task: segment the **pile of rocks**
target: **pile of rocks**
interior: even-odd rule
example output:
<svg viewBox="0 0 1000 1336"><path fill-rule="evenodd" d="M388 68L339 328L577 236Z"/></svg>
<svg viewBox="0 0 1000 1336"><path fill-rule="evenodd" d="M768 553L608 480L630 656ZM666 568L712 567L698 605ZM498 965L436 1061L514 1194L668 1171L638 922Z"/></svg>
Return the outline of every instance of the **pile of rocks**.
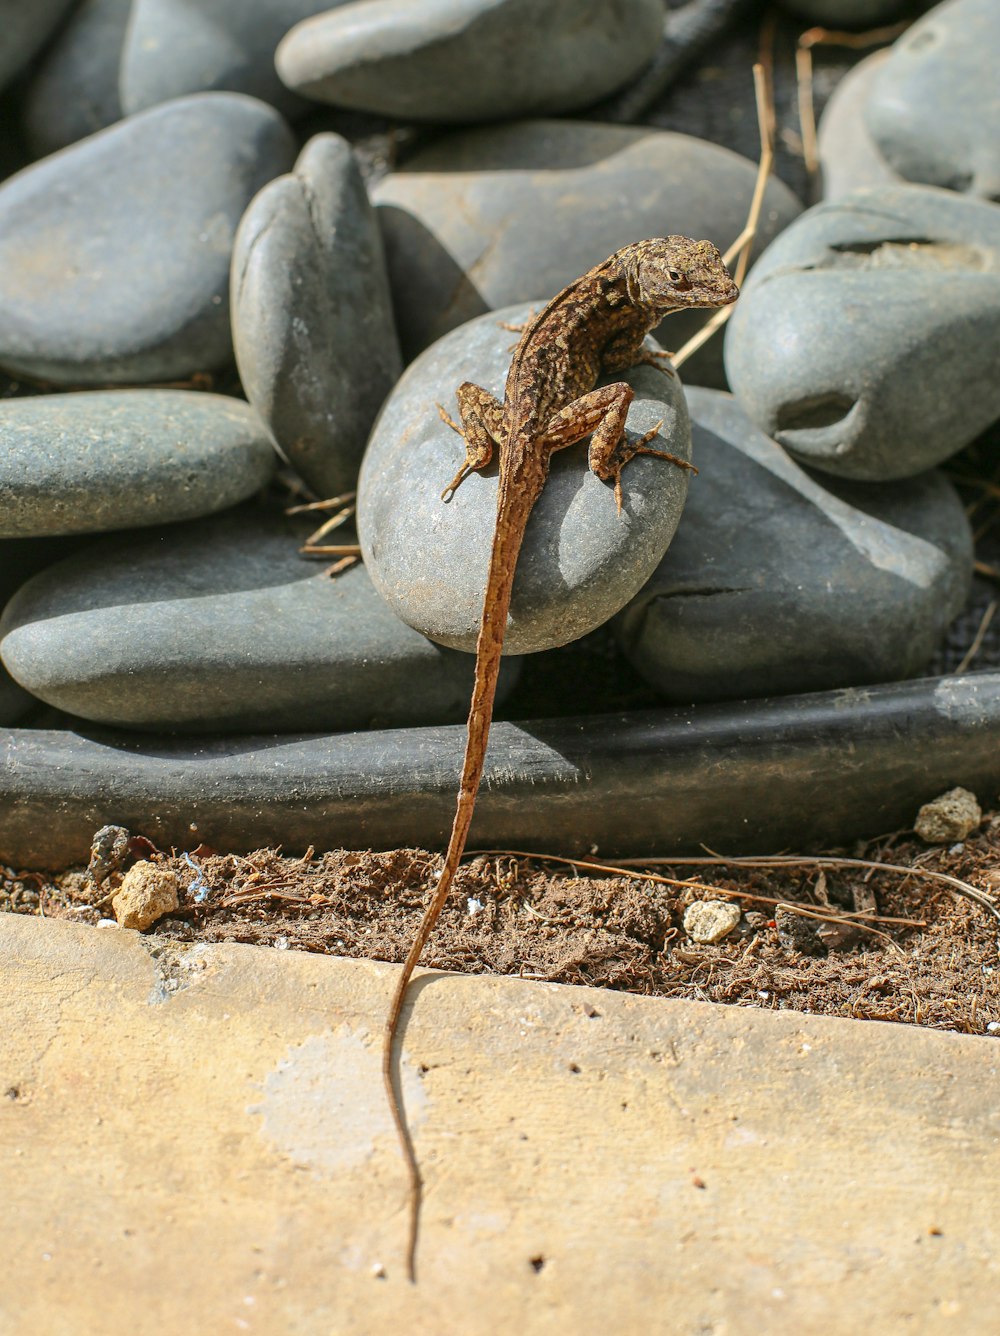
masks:
<svg viewBox="0 0 1000 1336"><path fill-rule="evenodd" d="M141 730L329 731L459 720L465 711L496 491L495 468L470 478L447 504L439 496L464 452L436 409L468 378L501 395L513 336L505 328L623 243L672 231L730 244L744 224L756 166L721 146L673 132L566 118L626 84L650 61L661 35L662 0L580 5L579 0L361 0L332 7L324 0L103 0L28 6L3 41L35 162L0 183L0 367L46 392L0 402L0 599L0 724L27 718L40 701L82 719ZM768 184L754 266L724 340L715 339L683 367L685 386L648 367L635 370L630 432L664 421L664 449L696 460L697 479L648 458L625 469L623 514L576 449L560 453L526 538L507 645L513 655L552 648L612 619L623 651L666 700L718 700L891 680L920 672L967 596L973 563L970 525L939 465L999 417L1000 143L986 45L1000 51L1000 12L992 0L945 0L905 33L866 80L863 154L840 105L822 135L833 199L807 211L778 180ZM266 487L280 455L318 499L356 489L363 562L332 577L297 554L306 523L284 515ZM352 145L328 130L298 140L290 125L315 102L447 127L367 190ZM236 361L246 400L195 388ZM675 348L694 326L677 316L662 332ZM844 20L882 20L886 0Z"/></svg>

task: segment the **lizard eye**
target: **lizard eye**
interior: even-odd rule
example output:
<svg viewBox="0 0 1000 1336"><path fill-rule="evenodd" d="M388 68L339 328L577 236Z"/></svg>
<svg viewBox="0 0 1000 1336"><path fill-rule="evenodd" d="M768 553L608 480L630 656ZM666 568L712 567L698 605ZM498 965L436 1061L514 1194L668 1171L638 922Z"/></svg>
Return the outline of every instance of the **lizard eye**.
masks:
<svg viewBox="0 0 1000 1336"><path fill-rule="evenodd" d="M684 275L679 271L675 269L668 269L668 277L671 283L676 285L683 284L685 280Z"/></svg>

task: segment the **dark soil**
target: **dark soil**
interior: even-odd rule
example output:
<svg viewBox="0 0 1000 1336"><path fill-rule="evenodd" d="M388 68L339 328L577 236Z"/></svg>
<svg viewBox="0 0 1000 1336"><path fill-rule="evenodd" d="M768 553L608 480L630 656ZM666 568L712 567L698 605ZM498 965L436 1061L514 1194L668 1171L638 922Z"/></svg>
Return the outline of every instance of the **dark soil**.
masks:
<svg viewBox="0 0 1000 1336"><path fill-rule="evenodd" d="M1000 815L993 815L962 844L930 848L906 832L849 851L852 856L914 868L910 873L862 868L657 865L653 875L678 881L670 885L640 870L627 877L507 852L475 855L462 869L422 963L441 969L599 986L642 994L913 1024L970 1034L1000 1036ZM399 962L406 954L440 858L420 850L402 849L384 853L344 851L292 859L267 848L242 857L199 849L192 855L159 853L140 838L131 851L177 873L184 889L180 908L149 931L182 942L226 941ZM109 900L122 876L115 872L100 889L81 869L51 876L1 869L0 910L95 924L112 914ZM695 943L683 929L684 911L697 899L734 899L744 911L739 925L715 946ZM977 902L928 872L942 873L967 883L986 903Z"/></svg>

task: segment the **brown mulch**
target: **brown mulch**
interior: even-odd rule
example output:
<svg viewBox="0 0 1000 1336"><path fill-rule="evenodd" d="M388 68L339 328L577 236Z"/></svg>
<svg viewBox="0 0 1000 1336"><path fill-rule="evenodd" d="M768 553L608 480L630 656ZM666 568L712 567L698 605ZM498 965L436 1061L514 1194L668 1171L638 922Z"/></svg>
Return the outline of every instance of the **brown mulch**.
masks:
<svg viewBox="0 0 1000 1336"><path fill-rule="evenodd" d="M686 883L672 886L637 872L631 879L511 853L480 854L463 866L422 963L442 969L607 987L641 994L913 1024L970 1034L1000 1035L1000 815L993 815L961 845L929 847L906 831L847 851L852 856L946 874L970 884L988 903L976 903L953 886L912 873L812 866L772 868L655 866L656 874ZM182 942L226 941L399 962L405 956L440 858L420 850L401 849L380 853L339 850L295 859L268 848L243 856L200 849L191 854L157 853L140 836L131 852L177 873L182 887L181 906L148 931ZM122 875L115 872L100 889L82 870L51 875L0 868L0 910L95 924L112 914L109 899ZM696 944L682 926L687 905L703 899L732 899L744 910L738 926L716 945Z"/></svg>

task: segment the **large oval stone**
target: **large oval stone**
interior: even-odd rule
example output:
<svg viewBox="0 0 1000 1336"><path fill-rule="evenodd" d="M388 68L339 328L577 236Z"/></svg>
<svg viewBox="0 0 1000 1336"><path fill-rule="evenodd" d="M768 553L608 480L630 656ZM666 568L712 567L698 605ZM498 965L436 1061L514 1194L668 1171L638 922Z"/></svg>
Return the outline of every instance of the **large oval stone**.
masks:
<svg viewBox="0 0 1000 1336"><path fill-rule="evenodd" d="M232 358L228 301L229 264L236 225L247 203L264 182L290 166L295 148L287 125L272 107L238 94L210 93L177 100L118 123L22 171L0 186L0 365L15 372L61 384L130 383L181 378L227 364Z"/></svg>
<svg viewBox="0 0 1000 1336"><path fill-rule="evenodd" d="M822 196L825 201L837 200L860 188L902 183L903 178L887 163L872 139L864 120L864 107L877 71L888 57L888 50L880 50L863 59L849 70L837 85L826 104L818 128L817 142L822 178Z"/></svg>
<svg viewBox="0 0 1000 1336"><path fill-rule="evenodd" d="M74 545L69 539L2 539L0 543L0 612L19 587L40 570L67 555ZM14 724L39 705L38 701L16 683L0 663L0 727Z"/></svg>
<svg viewBox="0 0 1000 1336"><path fill-rule="evenodd" d="M276 68L289 87L316 100L406 120L460 122L563 112L589 105L624 84L652 58L663 30L662 0L544 0L419 0L365 0L303 21L288 33L276 52Z"/></svg>
<svg viewBox="0 0 1000 1336"><path fill-rule="evenodd" d="M701 471L692 484L682 526L655 573L615 622L618 639L639 672L669 700L683 702L735 699L867 684L916 675L925 667L967 597L972 575L972 536L962 505L950 483L935 471L894 484L861 484L810 475L753 425L730 395L689 387L694 453Z"/></svg>
<svg viewBox="0 0 1000 1336"><path fill-rule="evenodd" d="M0 89L4 86L28 64L55 28L73 0L4 0L0 7L0 22L2 29L0 40Z"/></svg>
<svg viewBox="0 0 1000 1336"><path fill-rule="evenodd" d="M864 112L867 127L884 158L904 177L1000 201L1000 98L997 94L997 58L1000 51L1000 7L995 0L946 0L912 25L894 45L891 55L878 70Z"/></svg>
<svg viewBox="0 0 1000 1336"><path fill-rule="evenodd" d="M129 115L179 96L200 91L223 90L242 92L264 100L290 115L306 106L280 80L274 66L275 49L286 32L303 19L348 0L196 0L133 0L127 39L121 57L121 89L123 106Z"/></svg>
<svg viewBox="0 0 1000 1336"><path fill-rule="evenodd" d="M447 503L440 495L465 458L464 442L438 417L438 402L455 414L454 389L468 379L502 399L513 335L498 326L499 319L514 323L527 319L530 308L521 306L482 317L444 337L410 366L380 413L362 466L358 494L358 535L373 583L399 617L442 644L474 650L480 622L496 512L497 462L467 478ZM688 472L650 456L634 458L622 472L623 509L617 514L613 488L589 472L585 442L555 453L546 486L530 518L517 568L504 652L533 652L570 642L606 621L640 588L663 554L676 528L688 486ZM663 420L661 434L650 446L688 458L689 440L686 408L678 380L645 365L625 377L637 392L628 417L628 430L641 435Z"/></svg>
<svg viewBox="0 0 1000 1336"><path fill-rule="evenodd" d="M0 537L81 533L153 525L209 514L243 500L267 483L276 459L266 428L249 404L226 396L178 390L135 390L72 393L10 400L0 403Z"/></svg>
<svg viewBox="0 0 1000 1336"><path fill-rule="evenodd" d="M51 154L116 122L122 115L118 84L118 74L122 47L132 5L131 0L86 0L78 4L41 59L27 88L23 106L23 118L27 136L36 158Z"/></svg>
<svg viewBox="0 0 1000 1336"><path fill-rule="evenodd" d="M79 556L49 568L20 588L0 621L0 651L11 676L40 699L85 719L132 728L173 731L305 731L417 725L460 720L467 710L473 670L472 658L437 647L399 621L379 598L360 564L331 580L321 565L301 559L296 548L310 527L250 507L223 517L106 539ZM505 691L516 676L515 664L503 675Z"/></svg>
<svg viewBox="0 0 1000 1336"><path fill-rule="evenodd" d="M881 480L913 476L957 452L1000 415L1000 387L996 352L1000 331L1000 211L990 204L927 187L900 185L863 190L811 210L776 240L749 276L725 335L726 368L733 391L758 425L805 463L845 477Z"/></svg>
<svg viewBox="0 0 1000 1336"><path fill-rule="evenodd" d="M354 156L346 141L331 133L313 137L300 154L293 173L270 182L252 201L237 230L231 286L234 345L244 390L267 424L279 447L318 496L326 499L355 488L362 454L376 413L402 370L380 233Z"/></svg>
<svg viewBox="0 0 1000 1336"><path fill-rule="evenodd" d="M529 121L443 136L378 183L373 192L385 241L401 344L407 359L454 327L493 308L546 299L620 247L643 238L675 234L711 239L723 251L743 230L756 176L755 164L719 146L689 136L642 128L563 121ZM758 247L759 251L802 210L789 190L773 178L767 188ZM721 379L721 340L714 339L684 366L687 379ZM706 313L698 311L672 316L656 337L676 349L705 321Z"/></svg>

